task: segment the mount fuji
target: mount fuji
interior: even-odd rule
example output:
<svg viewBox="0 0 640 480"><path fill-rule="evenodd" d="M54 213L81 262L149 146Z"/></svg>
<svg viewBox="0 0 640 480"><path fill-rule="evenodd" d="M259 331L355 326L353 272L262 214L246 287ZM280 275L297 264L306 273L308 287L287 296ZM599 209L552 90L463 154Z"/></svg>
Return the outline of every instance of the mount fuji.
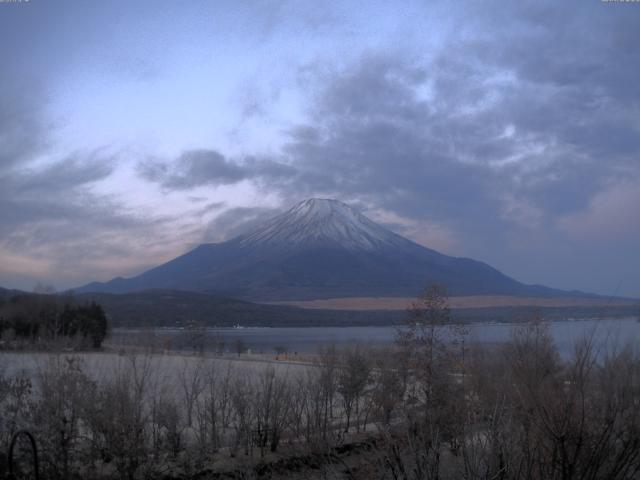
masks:
<svg viewBox="0 0 640 480"><path fill-rule="evenodd" d="M351 207L339 201L326 199L309 199L294 206L284 213L271 219L249 232L222 243L201 245L186 254L132 278L117 278L105 283L90 283L76 291L84 292L122 293L153 289L168 289L221 294L257 301L305 300L344 297L385 297L416 296L427 284L436 282L445 286L451 295L561 296L569 293L541 286L523 284L484 263L470 259L447 256L413 242L375 223Z"/></svg>

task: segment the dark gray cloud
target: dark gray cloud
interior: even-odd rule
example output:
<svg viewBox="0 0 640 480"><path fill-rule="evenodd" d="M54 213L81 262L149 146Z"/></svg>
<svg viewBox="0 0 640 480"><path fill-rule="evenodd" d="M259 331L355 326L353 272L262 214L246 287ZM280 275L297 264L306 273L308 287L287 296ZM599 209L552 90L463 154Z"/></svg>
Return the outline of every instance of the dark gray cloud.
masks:
<svg viewBox="0 0 640 480"><path fill-rule="evenodd" d="M206 226L203 236L203 242L210 243L215 243L227 240L246 232L260 224L269 218L281 213L282 209L277 209L262 207L240 207L236 208L231 208L219 215Z"/></svg>
<svg viewBox="0 0 640 480"><path fill-rule="evenodd" d="M245 177L245 173L242 168L235 164L226 160L224 156L215 151L205 150L196 150L183 153L178 160L178 171L165 177L162 184L167 188L172 189L183 189L210 183L214 185L220 185L236 183Z"/></svg>
<svg viewBox="0 0 640 480"><path fill-rule="evenodd" d="M110 35L104 35L115 25L104 21L100 14L105 11L97 4L87 10L86 5L65 1L53 3L0 4L0 57L4 66L0 69L0 232L0 284L28 288L41 279L60 287L76 285L92 279L125 274L153 264L169 250L182 252L168 226L169 218L133 211L112 195L96 192L96 187L109 179L119 166L119 160L110 147L64 154L58 146L61 118L52 116L50 100L57 81L90 57L101 57L107 69L118 70L128 59L117 54L107 59L91 49ZM135 64L124 74L137 76ZM147 61L144 66L148 78L152 64ZM131 64L140 63L131 58Z"/></svg>
<svg viewBox="0 0 640 480"><path fill-rule="evenodd" d="M319 191L342 196L367 196L372 203L412 216L458 220L471 224L480 217L483 223L505 215L514 198L543 214L542 220L586 209L594 194L638 169L640 142L638 119L640 94L634 73L640 68L638 19L640 11L623 8L616 10L600 4L539 6L519 3L495 10L483 5L477 15L465 16L467 35L451 39L435 59L426 60L396 53L367 56L355 65L328 75L312 106L312 122L292 130L286 152L298 172L290 195Z"/></svg>
<svg viewBox="0 0 640 480"><path fill-rule="evenodd" d="M176 160L168 163L154 159L150 159L140 162L137 167L138 172L143 179L160 184L166 190L184 190L207 185L214 186L234 184L246 179L258 181L274 180L283 177L290 177L294 169L288 165L270 160L251 157L244 158L241 162L230 160L217 151L208 149L184 151Z"/></svg>
<svg viewBox="0 0 640 480"><path fill-rule="evenodd" d="M73 222L89 222L85 230L89 231L99 222L114 222L117 215L107 200L91 194L88 188L93 184L108 177L113 171L116 159L106 151L75 152L59 160L46 160L42 159L50 150L52 125L45 114L46 96L42 88L28 76L18 75L16 71L5 71L0 73L0 202L2 209L0 224L0 247L21 249L37 244L55 243L56 239L48 236L49 229L44 227L43 223L60 225L60 234L72 236L79 233L67 225Z"/></svg>
<svg viewBox="0 0 640 480"><path fill-rule="evenodd" d="M47 126L42 114L42 108L45 97L44 91L39 84L28 77L17 78L4 71L0 71L0 172L4 171L40 152L47 146L46 130Z"/></svg>
<svg viewBox="0 0 640 480"><path fill-rule="evenodd" d="M123 240L132 236L136 231L151 238L164 219L140 217L109 197L94 194L89 187L111 175L114 159L97 155L77 154L45 167L18 169L0 175L0 203L4 209L0 226L0 251L32 256L64 269L81 270L83 261L97 262L112 256L130 257L136 249ZM59 277L64 278L67 272L61 272Z"/></svg>
<svg viewBox="0 0 640 480"><path fill-rule="evenodd" d="M37 224L44 221L63 221L72 219L89 220L95 216L94 206L100 206L100 202L89 201L93 196L84 188L111 175L113 164L108 160L98 158L80 159L79 154L38 169L33 168L18 169L0 176L0 199L6 208L0 228L3 238L10 238L13 232L20 231L21 227L28 224ZM108 215L99 221L113 221L113 215ZM46 239L40 238L33 241L43 241Z"/></svg>
<svg viewBox="0 0 640 480"><path fill-rule="evenodd" d="M391 55L373 55L336 74L319 93L312 110L312 124L291 130L286 150L290 163L299 170L294 180L288 184L287 196L297 196L321 192L326 195L363 198L377 206L391 209L400 214L437 220L465 218L498 209L498 199L490 187L500 180L500 174L476 158L481 153L510 153L513 147L502 141L490 142L501 127L478 122L477 129L472 128L473 119L437 104L452 102L438 91L433 94L435 101L422 97L420 90L433 76L426 67Z"/></svg>
<svg viewBox="0 0 640 480"><path fill-rule="evenodd" d="M17 89L18 95L10 95L11 82L0 74L0 104L0 164L0 275L4 284L27 288L42 278L61 287L80 284L87 279L122 273L153 264L157 260L144 254L162 249L160 243L172 244L166 218L146 217L130 210L110 196L94 193L93 187L111 176L116 168L119 158L108 149L75 152L57 160L50 160L51 128L43 112L44 98L38 90Z"/></svg>

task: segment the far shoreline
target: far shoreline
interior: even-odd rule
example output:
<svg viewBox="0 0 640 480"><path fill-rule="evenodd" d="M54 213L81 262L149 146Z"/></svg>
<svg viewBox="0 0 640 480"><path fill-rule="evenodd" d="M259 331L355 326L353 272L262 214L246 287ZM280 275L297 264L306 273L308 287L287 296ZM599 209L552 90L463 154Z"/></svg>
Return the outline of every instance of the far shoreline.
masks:
<svg viewBox="0 0 640 480"><path fill-rule="evenodd" d="M599 298L559 297L522 297L502 295L475 295L471 296L452 296L448 298L450 309L513 307L547 308L578 307L592 307L597 308L638 306L640 310L640 300L617 298L613 299ZM311 300L291 300L260 302L269 305L284 305L313 310L395 311L408 309L416 298L406 297L345 297L341 298L317 299Z"/></svg>

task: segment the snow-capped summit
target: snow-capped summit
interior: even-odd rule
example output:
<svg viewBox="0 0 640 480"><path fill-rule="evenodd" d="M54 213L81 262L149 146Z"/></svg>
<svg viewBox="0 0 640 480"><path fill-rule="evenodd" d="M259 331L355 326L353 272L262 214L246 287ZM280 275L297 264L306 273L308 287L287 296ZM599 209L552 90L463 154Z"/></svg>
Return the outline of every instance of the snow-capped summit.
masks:
<svg viewBox="0 0 640 480"><path fill-rule="evenodd" d="M401 237L375 223L353 208L337 200L313 198L299 203L284 213L266 222L253 231L238 238L240 245L247 246L255 246L259 245L275 247L290 248L302 245L308 246L313 245L338 246L348 249L357 249L372 250L385 247L399 246L407 241Z"/></svg>

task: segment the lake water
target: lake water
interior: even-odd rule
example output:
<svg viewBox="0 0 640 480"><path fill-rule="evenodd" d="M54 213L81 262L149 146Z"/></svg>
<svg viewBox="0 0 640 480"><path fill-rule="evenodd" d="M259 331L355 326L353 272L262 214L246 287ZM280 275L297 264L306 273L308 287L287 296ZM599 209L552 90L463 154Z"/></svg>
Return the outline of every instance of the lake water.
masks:
<svg viewBox="0 0 640 480"><path fill-rule="evenodd" d="M233 346L240 340L254 353L273 353L277 347L284 347L290 352L311 353L330 345L342 346L357 344L378 346L393 343L397 327L303 327L279 328L227 328L207 329L196 334L205 337L202 341L207 349L213 349L216 343L224 341L226 351L233 351ZM561 354L566 357L572 353L575 343L592 334L596 344L600 348L625 345L631 343L636 347L640 346L640 323L635 317L624 319L610 319L563 321L549 323L550 332ZM148 339L152 337L159 343L164 343L174 348L183 347L193 333L178 329L137 330L133 329L115 329L112 333L112 343L136 343L136 338ZM470 344L476 343L488 345L507 342L518 325L512 324L478 324L466 325L468 333L466 341Z"/></svg>

